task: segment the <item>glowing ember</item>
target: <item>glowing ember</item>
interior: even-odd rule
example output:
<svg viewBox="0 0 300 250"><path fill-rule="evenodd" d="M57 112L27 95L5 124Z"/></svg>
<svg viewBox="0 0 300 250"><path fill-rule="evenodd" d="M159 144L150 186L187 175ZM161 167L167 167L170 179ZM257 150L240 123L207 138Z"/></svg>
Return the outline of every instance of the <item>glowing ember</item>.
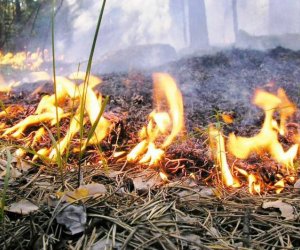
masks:
<svg viewBox="0 0 300 250"><path fill-rule="evenodd" d="M183 106L182 95L177 87L174 79L169 75L161 73L157 73L153 75L154 85L154 100L155 110L153 110L149 116L149 120L148 125L142 128L139 134L141 140L131 151L127 156L127 161L139 161L139 163L151 165L156 165L163 157L165 149L171 144L174 139L180 132L183 128L184 124L183 117ZM162 140L163 138L163 142L158 142ZM163 110L167 108L167 111Z"/></svg>

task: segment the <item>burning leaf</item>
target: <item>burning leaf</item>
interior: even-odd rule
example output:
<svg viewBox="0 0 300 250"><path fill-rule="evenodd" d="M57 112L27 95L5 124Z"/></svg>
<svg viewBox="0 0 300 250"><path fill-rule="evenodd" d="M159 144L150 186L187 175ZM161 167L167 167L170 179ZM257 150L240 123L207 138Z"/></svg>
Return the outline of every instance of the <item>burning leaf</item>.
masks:
<svg viewBox="0 0 300 250"><path fill-rule="evenodd" d="M22 215L26 215L30 214L30 213L38 210L39 208L39 207L35 205L31 202L25 199L23 199L19 201L11 204L7 210L8 211L14 213L20 214Z"/></svg>
<svg viewBox="0 0 300 250"><path fill-rule="evenodd" d="M74 235L82 232L85 230L85 226L87 221L87 217L85 209L83 206L82 206L69 205L62 210L56 217L56 219L57 223L65 226L68 231L67 232L72 235Z"/></svg>
<svg viewBox="0 0 300 250"><path fill-rule="evenodd" d="M265 202L262 204L262 208L266 209L269 208L277 208L280 210L282 217L283 217L287 220L294 220L296 219L296 215L294 214L294 210L293 206L289 204L282 201L282 200L279 200L275 201Z"/></svg>

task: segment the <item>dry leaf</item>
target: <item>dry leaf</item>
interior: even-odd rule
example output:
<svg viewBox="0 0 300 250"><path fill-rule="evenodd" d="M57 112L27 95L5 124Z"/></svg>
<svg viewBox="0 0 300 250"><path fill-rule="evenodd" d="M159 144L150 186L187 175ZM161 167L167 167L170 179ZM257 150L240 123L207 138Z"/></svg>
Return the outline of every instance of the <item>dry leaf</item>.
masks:
<svg viewBox="0 0 300 250"><path fill-rule="evenodd" d="M96 183L90 183L92 184L88 184L84 186L82 186L82 187L88 190L89 195L101 194L105 194L107 191L106 187L102 184Z"/></svg>
<svg viewBox="0 0 300 250"><path fill-rule="evenodd" d="M199 193L195 193L195 192L189 190L185 190L185 191L178 192L178 196L184 201L199 201L200 197L201 197Z"/></svg>
<svg viewBox="0 0 300 250"><path fill-rule="evenodd" d="M40 208L29 201L25 199L23 199L17 202L13 203L12 203L6 211L19 214L26 215L39 209Z"/></svg>
<svg viewBox="0 0 300 250"><path fill-rule="evenodd" d="M148 189L153 187L161 183L161 179L157 176L153 176L153 177L147 179L140 177L134 178L133 181L134 186L136 190L148 190Z"/></svg>
<svg viewBox="0 0 300 250"><path fill-rule="evenodd" d="M299 179L295 182L294 187L296 189L298 190L296 191L300 191L300 179Z"/></svg>
<svg viewBox="0 0 300 250"><path fill-rule="evenodd" d="M102 239L98 241L92 245L91 250L98 250L115 249L121 249L122 245L120 242L116 241L114 245L112 241L113 240L107 239Z"/></svg>
<svg viewBox="0 0 300 250"><path fill-rule="evenodd" d="M23 175L22 174L22 173L15 168L12 168L11 166L10 173L10 178L15 179ZM0 179L4 179L6 175L6 168L0 175Z"/></svg>
<svg viewBox="0 0 300 250"><path fill-rule="evenodd" d="M294 210L293 206L280 200L276 200L278 201L265 202L262 204L262 208L266 209L269 208L277 208L280 210L281 214L281 216L285 218L287 220L295 220L296 218L295 213L294 215Z"/></svg>
<svg viewBox="0 0 300 250"><path fill-rule="evenodd" d="M29 164L28 162L22 160L18 160L16 166L16 168L24 172L26 172L32 168L33 168L33 164Z"/></svg>
<svg viewBox="0 0 300 250"><path fill-rule="evenodd" d="M204 187L202 190L201 188L200 195L206 197L210 197L215 196L216 189L211 187Z"/></svg>
<svg viewBox="0 0 300 250"><path fill-rule="evenodd" d="M76 200L80 200L84 201L87 198L91 196L101 194L105 194L107 191L104 185L96 183L93 183L89 184L81 186L75 190L74 191L62 192L57 192L57 194L59 198L63 197L62 201L66 201L70 203L76 201Z"/></svg>

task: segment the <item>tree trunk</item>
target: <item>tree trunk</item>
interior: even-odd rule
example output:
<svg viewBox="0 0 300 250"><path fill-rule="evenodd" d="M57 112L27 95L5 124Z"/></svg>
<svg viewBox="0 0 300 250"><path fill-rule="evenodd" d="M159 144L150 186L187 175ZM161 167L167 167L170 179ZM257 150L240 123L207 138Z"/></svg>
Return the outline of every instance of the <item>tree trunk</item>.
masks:
<svg viewBox="0 0 300 250"><path fill-rule="evenodd" d="M21 11L20 0L16 0L15 5L16 10L14 11L16 11L15 14L16 14L15 19L18 24L21 20L21 13L22 15Z"/></svg>
<svg viewBox="0 0 300 250"><path fill-rule="evenodd" d="M209 44L208 33L206 16L206 12L204 0L187 0L188 12L189 27L190 47L194 50L198 50L200 49L207 48Z"/></svg>
<svg viewBox="0 0 300 250"><path fill-rule="evenodd" d="M234 32L235 40L237 43L238 37L238 21L237 6L237 0L232 0L232 8L233 20L233 24Z"/></svg>

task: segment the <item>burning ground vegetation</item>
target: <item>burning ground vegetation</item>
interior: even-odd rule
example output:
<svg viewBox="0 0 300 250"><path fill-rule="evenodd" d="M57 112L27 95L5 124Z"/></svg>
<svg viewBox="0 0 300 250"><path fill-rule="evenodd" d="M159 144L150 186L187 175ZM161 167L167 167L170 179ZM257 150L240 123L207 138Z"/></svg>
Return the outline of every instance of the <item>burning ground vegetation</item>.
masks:
<svg viewBox="0 0 300 250"><path fill-rule="evenodd" d="M279 48L268 52L232 50L218 53L214 55L183 59L148 71L107 74L99 76L78 71L68 75L56 76L54 81L51 75L43 71L43 61L37 68L31 68L33 58L22 61L20 70L32 70L29 84L18 83L4 89L1 94L1 192L2 222L1 247L5 249L165 249L296 249L300 247L299 222L299 173L300 145L299 100L300 62L298 53ZM0 57L2 65L14 67L14 54Z"/></svg>

